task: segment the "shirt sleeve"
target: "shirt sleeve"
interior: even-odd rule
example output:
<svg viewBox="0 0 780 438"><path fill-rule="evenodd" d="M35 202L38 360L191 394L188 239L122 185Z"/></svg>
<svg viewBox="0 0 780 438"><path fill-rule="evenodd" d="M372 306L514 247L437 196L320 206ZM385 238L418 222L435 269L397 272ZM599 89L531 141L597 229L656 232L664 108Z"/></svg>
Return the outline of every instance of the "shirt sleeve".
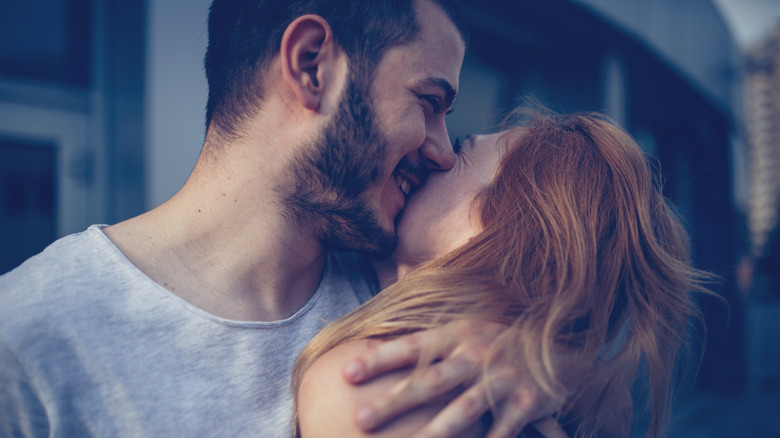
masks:
<svg viewBox="0 0 780 438"><path fill-rule="evenodd" d="M0 340L0 437L47 437L49 433L49 422L44 406L35 389L29 376L20 360L4 343Z"/></svg>

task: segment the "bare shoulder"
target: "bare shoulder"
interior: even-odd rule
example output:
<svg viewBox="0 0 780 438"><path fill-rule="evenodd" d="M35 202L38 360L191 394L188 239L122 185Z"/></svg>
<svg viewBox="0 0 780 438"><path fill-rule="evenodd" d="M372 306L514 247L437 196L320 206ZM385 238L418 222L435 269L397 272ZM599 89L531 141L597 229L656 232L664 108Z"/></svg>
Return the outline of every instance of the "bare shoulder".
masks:
<svg viewBox="0 0 780 438"><path fill-rule="evenodd" d="M300 431L303 438L360 437L368 436L357 429L354 418L358 408L367 404L385 394L412 372L409 368L387 373L371 381L361 385L352 385L346 382L342 376L342 369L348 360L368 351L372 341L360 340L344 343L329 351L312 364L303 377L298 396L298 410ZM434 401L406 413L380 429L370 434L371 437L408 437L428 423L446 404L450 400L440 398Z"/></svg>
<svg viewBox="0 0 780 438"><path fill-rule="evenodd" d="M395 383L399 382L407 372L396 372L387 374L362 385L350 385L342 376L342 369L348 360L368 351L371 340L357 340L342 344L328 351L315 361L303 376L298 395L298 415L301 437L308 438L345 437L359 437L366 436L355 425L354 417L357 409L386 391ZM375 435L371 436L395 436L393 435Z"/></svg>

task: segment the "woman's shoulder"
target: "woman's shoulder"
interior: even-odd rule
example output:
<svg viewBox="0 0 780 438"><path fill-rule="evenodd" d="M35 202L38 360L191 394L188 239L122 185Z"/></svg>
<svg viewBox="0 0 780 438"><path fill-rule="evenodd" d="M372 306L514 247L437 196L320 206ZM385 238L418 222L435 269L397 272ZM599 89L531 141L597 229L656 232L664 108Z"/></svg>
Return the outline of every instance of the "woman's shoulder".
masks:
<svg viewBox="0 0 780 438"><path fill-rule="evenodd" d="M358 408L374 400L402 379L409 371L389 373L364 384L352 385L343 378L342 369L347 361L369 351L371 340L357 340L343 343L328 351L317 359L303 375L298 395L298 420L302 438L321 437L361 437L365 435L357 428L354 418ZM394 436L389 434L377 436Z"/></svg>
<svg viewBox="0 0 780 438"><path fill-rule="evenodd" d="M327 352L317 359L305 373L302 379L298 395L298 414L299 426L302 438L323 437L359 437L368 436L357 428L355 418L358 408L365 406L383 396L396 385L403 384L403 380L411 374L412 368L406 368L384 374L364 384L358 385L349 384L342 376L342 370L347 361L369 351L372 343L381 341L373 340L356 340L341 344ZM437 414L449 400L445 399L438 400L407 412L380 429L372 432L371 437L408 437L421 428Z"/></svg>

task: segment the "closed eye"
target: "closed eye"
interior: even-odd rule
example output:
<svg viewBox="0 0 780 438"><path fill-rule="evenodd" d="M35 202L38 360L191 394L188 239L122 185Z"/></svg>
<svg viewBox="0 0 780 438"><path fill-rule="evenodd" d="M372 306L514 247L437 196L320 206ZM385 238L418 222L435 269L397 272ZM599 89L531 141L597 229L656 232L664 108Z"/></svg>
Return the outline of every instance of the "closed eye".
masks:
<svg viewBox="0 0 780 438"><path fill-rule="evenodd" d="M453 151L456 155L460 153L462 147L460 137L456 138L452 145L453 147Z"/></svg>
<svg viewBox="0 0 780 438"><path fill-rule="evenodd" d="M430 105L431 109L433 113L438 113L442 110L439 97L434 95L421 95L420 98Z"/></svg>

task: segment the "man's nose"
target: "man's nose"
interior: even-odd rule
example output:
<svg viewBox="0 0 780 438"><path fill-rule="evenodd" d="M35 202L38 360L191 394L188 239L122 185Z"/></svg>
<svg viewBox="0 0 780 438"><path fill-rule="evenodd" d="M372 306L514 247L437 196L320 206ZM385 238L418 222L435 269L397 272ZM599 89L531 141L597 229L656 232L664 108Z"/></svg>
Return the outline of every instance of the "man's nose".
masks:
<svg viewBox="0 0 780 438"><path fill-rule="evenodd" d="M435 136L429 136L421 148L420 153L422 159L425 164L430 170L443 171L448 170L453 167L456 158L454 153L453 148L446 130L442 134Z"/></svg>

